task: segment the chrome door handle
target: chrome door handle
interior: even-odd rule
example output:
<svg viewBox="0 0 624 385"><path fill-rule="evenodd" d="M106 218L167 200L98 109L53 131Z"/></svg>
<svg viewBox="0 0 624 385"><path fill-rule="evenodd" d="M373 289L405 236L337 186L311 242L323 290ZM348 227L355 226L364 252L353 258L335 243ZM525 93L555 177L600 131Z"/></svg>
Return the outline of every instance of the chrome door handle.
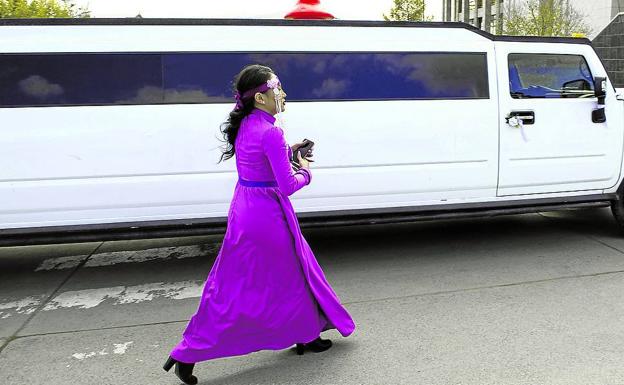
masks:
<svg viewBox="0 0 624 385"><path fill-rule="evenodd" d="M517 119L522 120L523 125L531 125L535 123L535 115L534 111L511 111L507 117L505 117L507 123L509 123L509 119L513 118L511 117L516 117Z"/></svg>

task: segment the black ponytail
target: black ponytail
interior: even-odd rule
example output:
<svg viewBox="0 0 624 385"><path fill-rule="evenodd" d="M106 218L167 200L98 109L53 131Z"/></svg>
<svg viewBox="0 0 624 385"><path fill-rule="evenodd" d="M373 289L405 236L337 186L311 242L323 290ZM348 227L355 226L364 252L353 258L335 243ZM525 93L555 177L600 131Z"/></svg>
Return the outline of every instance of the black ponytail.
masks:
<svg viewBox="0 0 624 385"><path fill-rule="evenodd" d="M229 113L229 118L220 127L225 143L223 152L219 161L220 162L227 160L233 157L235 153L235 143L240 127L242 120L251 113L254 108L254 97L250 97L240 101L244 104L242 109L235 109ZM245 67L236 77L234 81L234 91L242 95L247 91L257 87L266 82L272 77L273 71L268 67L260 65L254 64Z"/></svg>

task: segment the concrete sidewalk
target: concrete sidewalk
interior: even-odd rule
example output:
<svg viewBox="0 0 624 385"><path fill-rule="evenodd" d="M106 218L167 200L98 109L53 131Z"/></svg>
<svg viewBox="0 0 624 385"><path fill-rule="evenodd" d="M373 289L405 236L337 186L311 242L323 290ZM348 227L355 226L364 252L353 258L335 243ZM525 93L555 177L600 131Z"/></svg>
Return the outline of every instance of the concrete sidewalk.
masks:
<svg viewBox="0 0 624 385"><path fill-rule="evenodd" d="M335 346L325 353L296 356L293 350L265 351L198 364L195 371L202 384L584 384L623 384L624 372L620 363L624 353L624 307L618 293L624 292L624 241L606 209L551 214L512 216L491 219L309 230L304 233L337 293L358 324L355 334L345 339L333 330L324 335L334 340ZM219 249L218 237L168 240L100 243L46 247L0 249L0 344L0 384L178 384L174 376L160 369L171 347L178 341L187 321L196 309L199 291Z"/></svg>

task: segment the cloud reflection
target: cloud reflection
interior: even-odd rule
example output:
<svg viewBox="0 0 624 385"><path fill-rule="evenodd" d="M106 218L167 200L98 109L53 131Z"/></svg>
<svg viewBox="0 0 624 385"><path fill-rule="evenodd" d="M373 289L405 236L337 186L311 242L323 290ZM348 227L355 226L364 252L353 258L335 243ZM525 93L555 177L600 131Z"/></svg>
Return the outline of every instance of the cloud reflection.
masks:
<svg viewBox="0 0 624 385"><path fill-rule="evenodd" d="M60 85L52 83L43 77L38 75L32 75L20 81L19 80L18 85L19 89L25 94L39 99L44 99L49 98L55 96L62 95L64 92L63 88Z"/></svg>

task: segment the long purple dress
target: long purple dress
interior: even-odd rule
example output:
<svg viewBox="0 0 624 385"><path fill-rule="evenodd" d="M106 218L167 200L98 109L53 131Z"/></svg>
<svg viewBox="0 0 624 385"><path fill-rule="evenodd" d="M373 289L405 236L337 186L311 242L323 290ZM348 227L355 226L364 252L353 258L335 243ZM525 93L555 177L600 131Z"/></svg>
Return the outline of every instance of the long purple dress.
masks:
<svg viewBox="0 0 624 385"><path fill-rule="evenodd" d="M336 328L345 338L355 330L354 322L327 281L313 253L301 232L295 212L288 197L311 182L311 175L308 170L293 171L288 158L292 151L286 142L281 128L274 126L275 117L261 110L255 109L242 121L235 144L237 169L239 177L228 214L228 225L222 246L205 284L197 313L191 318L180 343L171 351L171 356L178 361L192 363L222 357L240 355L264 349L285 349L297 343L305 343L316 339L321 331Z"/></svg>

